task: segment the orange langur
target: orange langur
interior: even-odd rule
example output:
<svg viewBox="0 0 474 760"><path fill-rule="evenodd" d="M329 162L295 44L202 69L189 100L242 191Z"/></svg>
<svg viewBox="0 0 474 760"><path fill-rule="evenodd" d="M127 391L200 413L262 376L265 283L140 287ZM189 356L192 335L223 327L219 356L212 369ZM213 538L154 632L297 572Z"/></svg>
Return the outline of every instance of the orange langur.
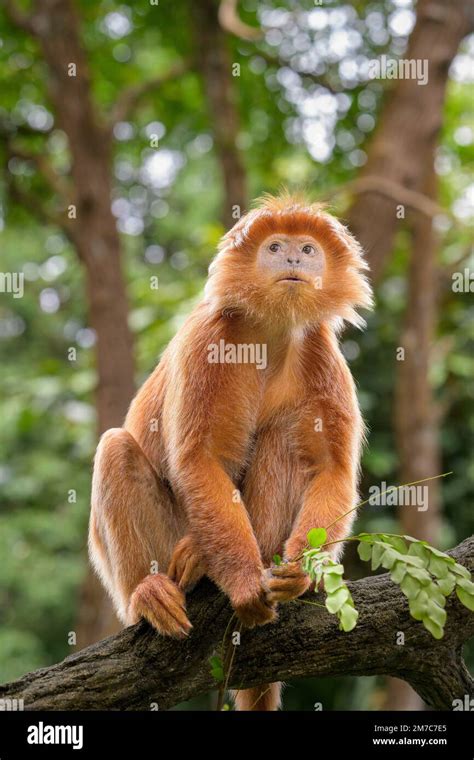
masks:
<svg viewBox="0 0 474 760"><path fill-rule="evenodd" d="M186 614L184 593L206 574L228 595L234 611L246 627L275 621L277 603L297 598L307 590L311 582L294 559L306 545L309 528L328 526L355 505L363 426L352 378L338 345L337 332L344 320L356 325L364 324L354 308L371 306L371 291L363 271L367 269L360 246L342 224L316 204L288 195L264 198L224 236L210 270L204 298L171 341L156 368L133 400L123 428L108 430L102 437L95 457L89 542L92 561L126 625L145 617L161 634L183 638L192 628ZM278 709L280 687L278 683L237 692L237 709ZM328 542L343 540L350 531L353 514L335 522L328 532ZM276 553L287 561L265 573ZM342 543L330 545L333 556L340 556Z"/></svg>

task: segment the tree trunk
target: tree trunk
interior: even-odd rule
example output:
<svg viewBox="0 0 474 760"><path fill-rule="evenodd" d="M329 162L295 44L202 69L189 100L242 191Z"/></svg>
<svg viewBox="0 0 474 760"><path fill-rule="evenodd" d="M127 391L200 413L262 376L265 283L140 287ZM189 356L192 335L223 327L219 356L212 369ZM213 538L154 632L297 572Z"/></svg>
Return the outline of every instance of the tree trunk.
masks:
<svg viewBox="0 0 474 760"><path fill-rule="evenodd" d="M238 205L240 213L244 213L248 203L245 170L237 142L240 126L240 120L236 102L236 97L232 67L226 36L219 23L217 13L218 9L215 0L201 0L192 4L193 27L195 32L196 62L202 77L214 134L215 146L219 160L224 184L224 204L222 218L226 229L231 228L238 218L233 212L233 207Z"/></svg>
<svg viewBox="0 0 474 760"><path fill-rule="evenodd" d="M387 573L348 584L361 617L351 633L339 631L338 621L325 610L297 601L281 605L277 623L242 631L240 645L234 641L234 659L228 682L228 688L241 689L275 681L304 677L361 676L388 674L401 677L410 683L432 709L453 710L453 700L474 697L474 683L462 660L462 644L474 634L474 615L452 595L446 602L447 620L443 639L435 640L422 624L410 616L406 599ZM16 681L0 687L0 698L23 698L25 710L150 710L153 704L161 711L218 687L210 672L209 658L218 651L226 632L226 645L236 626L228 626L233 614L227 599L208 581L202 581L188 598L188 612L194 628L186 641L173 641L158 634L144 622L67 658L60 664L28 674ZM474 570L474 541L471 537L451 552L456 560L470 569ZM396 645L398 631L405 631L405 646Z"/></svg>
<svg viewBox="0 0 474 760"><path fill-rule="evenodd" d="M428 84L419 86L415 79L400 79L390 93L373 140L369 146L367 163L360 178L388 181L405 189L432 194L433 156L441 123L449 68L462 40L473 28L472 5L466 0L455 0L448 4L441 0L420 0L417 7L417 18L404 59L428 61ZM400 461L401 482L409 482L440 473L439 433L428 378L430 345L434 335L436 317L434 269L434 245L431 217L419 214L415 224L406 322L401 344L406 350L405 361L400 363L396 397L396 416L395 425ZM373 282L380 280L392 249L399 224L396 207L403 204L403 198L389 197L374 190L359 194L348 213L349 225L367 252ZM429 491L429 514L406 506L400 514L403 532L435 542L439 527L440 493L438 480L427 484ZM391 680L384 706L388 709L419 709L422 703L406 682ZM427 176L431 177L431 187L424 186Z"/></svg>
<svg viewBox="0 0 474 760"><path fill-rule="evenodd" d="M395 414L394 425L399 455L400 483L406 483L441 474L441 457L439 445L439 413L429 377L433 344L436 337L438 296L438 274L436 258L438 242L431 218L418 214L414 220L407 292L407 303L404 327L400 343L405 352L404 360L397 363L398 370L395 391ZM434 544L439 541L441 492L439 479L423 484L428 496L426 510L408 506L401 507L399 515L404 532ZM432 166L425 188L426 194L435 197L436 177Z"/></svg>
<svg viewBox="0 0 474 760"><path fill-rule="evenodd" d="M93 105L88 68L80 42L79 21L71 0L35 0L34 29L50 71L50 93L59 124L67 135L72 162L71 173L75 190L76 218L71 220L71 237L85 268L90 323L96 333L97 341L96 350L98 377L97 397L98 429L99 434L110 427L121 426L134 391L133 343L127 320L128 308L121 266L120 242L111 208L111 144L110 131L98 122ZM110 604L96 578L89 568L82 592L77 631L78 645L82 647L120 629Z"/></svg>
<svg viewBox="0 0 474 760"><path fill-rule="evenodd" d="M368 160L360 176L390 181L407 189L422 191L423 182L431 162L437 138L442 122L443 107L449 68L462 40L473 28L472 3L468 0L418 0L417 18L404 59L428 61L428 84L418 85L416 79L399 79L390 92L375 134L368 150ZM393 246L393 240L398 228L397 206L404 201L386 197L372 190L358 195L348 214L349 226L366 250L374 282L380 279Z"/></svg>
<svg viewBox="0 0 474 760"><path fill-rule="evenodd" d="M441 473L439 414L429 377L432 346L436 336L437 320L437 292L438 274L436 260L438 242L431 218L418 213L414 220L412 235L412 246L409 270L405 322L400 344L405 350L404 359L399 362L395 390L394 423L399 459L400 483L410 483ZM421 510L415 505L399 507L398 514L401 526L401 532L436 545L439 539L441 512L441 491L439 479L422 484L426 499ZM392 710L422 709L422 702L406 682L391 680L388 685L385 707ZM424 189L425 195L436 200L436 176L432 164Z"/></svg>

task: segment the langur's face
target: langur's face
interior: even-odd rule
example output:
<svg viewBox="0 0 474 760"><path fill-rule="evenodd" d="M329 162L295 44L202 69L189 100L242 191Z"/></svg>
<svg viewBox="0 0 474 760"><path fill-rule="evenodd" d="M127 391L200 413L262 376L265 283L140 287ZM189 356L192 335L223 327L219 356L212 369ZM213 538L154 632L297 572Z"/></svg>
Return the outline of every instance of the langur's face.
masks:
<svg viewBox="0 0 474 760"><path fill-rule="evenodd" d="M322 277L325 267L325 258L323 250L314 238L307 234L297 235L276 234L268 237L260 244L256 257L256 267L259 272L269 284L273 285L276 291L282 293L296 293L302 289L321 287Z"/></svg>
<svg viewBox="0 0 474 760"><path fill-rule="evenodd" d="M324 320L347 321L359 326L363 322L354 309L359 306L371 307L371 289L364 275L365 264L360 246L341 223L316 205L302 205L296 201L267 197L260 207L251 211L240 219L221 241L219 253L212 263L209 271L210 275L206 288L206 296L216 310L241 314L245 318L255 318L271 326L308 325Z"/></svg>

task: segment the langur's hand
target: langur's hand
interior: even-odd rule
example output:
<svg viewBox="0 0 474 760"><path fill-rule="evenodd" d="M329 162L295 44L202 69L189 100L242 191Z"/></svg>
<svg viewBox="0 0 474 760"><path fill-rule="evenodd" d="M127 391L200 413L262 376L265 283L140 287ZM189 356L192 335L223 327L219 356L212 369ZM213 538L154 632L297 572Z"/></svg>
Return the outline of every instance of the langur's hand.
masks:
<svg viewBox="0 0 474 760"><path fill-rule="evenodd" d="M175 546L168 570L167 575L177 584L179 588L186 592L191 591L199 580L205 575L205 569L198 555L195 550L191 537L188 535L182 538Z"/></svg>
<svg viewBox="0 0 474 760"><path fill-rule="evenodd" d="M266 571L269 590L268 598L270 602L274 603L291 601L305 593L311 587L311 581L308 575L303 572L300 561L284 561L282 564L273 566Z"/></svg>
<svg viewBox="0 0 474 760"><path fill-rule="evenodd" d="M267 623L275 621L277 617L275 606L269 599L269 590L263 571L253 579L246 578L242 579L240 583L234 587L231 594L229 594L232 605L239 619L246 628L252 628L257 625L263 625Z"/></svg>

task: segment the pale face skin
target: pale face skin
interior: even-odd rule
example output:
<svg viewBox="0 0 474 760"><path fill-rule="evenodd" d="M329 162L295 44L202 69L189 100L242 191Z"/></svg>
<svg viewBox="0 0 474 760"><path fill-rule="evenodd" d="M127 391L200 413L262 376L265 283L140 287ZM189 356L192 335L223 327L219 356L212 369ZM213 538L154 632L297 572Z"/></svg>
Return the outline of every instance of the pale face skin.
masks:
<svg viewBox="0 0 474 760"><path fill-rule="evenodd" d="M314 286L315 278L322 276L325 266L324 254L318 243L310 235L301 235L297 236L278 234L267 237L261 244L257 252L256 261L257 269L265 273L274 282L290 288L298 288L309 284Z"/></svg>

